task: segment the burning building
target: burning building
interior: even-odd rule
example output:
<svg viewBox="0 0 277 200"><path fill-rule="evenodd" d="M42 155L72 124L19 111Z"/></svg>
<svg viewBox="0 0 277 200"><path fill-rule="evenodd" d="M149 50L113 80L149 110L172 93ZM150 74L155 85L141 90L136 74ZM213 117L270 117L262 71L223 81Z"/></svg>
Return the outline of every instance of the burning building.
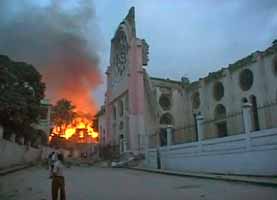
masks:
<svg viewBox="0 0 277 200"><path fill-rule="evenodd" d="M72 157L78 157L82 156L86 157L95 154L95 149L99 141L98 137L98 133L93 129L93 123L91 119L87 116L80 116L73 119L71 123L65 124L57 125L53 127L52 132L49 137L49 142L51 146L56 146L60 148L67 149Z"/></svg>
<svg viewBox="0 0 277 200"><path fill-rule="evenodd" d="M54 127L51 134L49 138L49 139L51 143L52 138L56 136L57 137L63 138L70 141L70 142L77 143L97 143L98 141L98 133L94 131L92 127L93 125L91 120L85 117L78 117L71 122L72 123L67 124L63 124L59 126L58 125L54 126Z"/></svg>

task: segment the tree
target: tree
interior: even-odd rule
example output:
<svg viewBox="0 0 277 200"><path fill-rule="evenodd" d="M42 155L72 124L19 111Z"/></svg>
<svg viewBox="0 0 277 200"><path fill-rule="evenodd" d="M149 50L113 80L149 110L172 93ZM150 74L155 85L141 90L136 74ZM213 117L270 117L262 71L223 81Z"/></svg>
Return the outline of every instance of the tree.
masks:
<svg viewBox="0 0 277 200"><path fill-rule="evenodd" d="M76 114L74 111L75 107L72 103L72 102L66 99L61 99L57 101L57 102L52 108L52 115L51 117L55 127L59 127L59 130L60 134L64 134L66 128L73 120L76 116ZM66 139L62 137L59 136L61 135L54 135L51 140L50 145L54 147L57 146L62 146L64 147L66 143Z"/></svg>
<svg viewBox="0 0 277 200"><path fill-rule="evenodd" d="M74 118L75 118L76 114L74 111L75 107L72 103L72 102L66 99L62 99L58 101L57 102L55 106L53 106L53 108L52 119L54 123L54 125L61 127L63 125L67 125L71 123Z"/></svg>
<svg viewBox="0 0 277 200"><path fill-rule="evenodd" d="M0 118L0 122L10 133L13 132L20 136L24 136L26 140L30 140L31 125L34 123L37 123L39 117L40 101L44 98L45 84L41 81L42 77L38 71L31 65L23 62L15 62L11 60L6 56L0 55Z"/></svg>

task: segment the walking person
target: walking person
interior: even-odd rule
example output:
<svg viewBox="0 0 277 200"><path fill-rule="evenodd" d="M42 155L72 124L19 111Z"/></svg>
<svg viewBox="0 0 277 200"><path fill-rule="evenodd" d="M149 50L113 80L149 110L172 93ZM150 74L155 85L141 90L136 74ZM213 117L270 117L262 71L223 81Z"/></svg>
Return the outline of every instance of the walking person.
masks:
<svg viewBox="0 0 277 200"><path fill-rule="evenodd" d="M60 190L60 200L64 200L66 199L65 190L65 184L64 175L63 170L64 172L64 167L63 163L64 159L63 155L59 153L57 156L57 160L54 164L54 166L52 174L52 200L58 200L58 194Z"/></svg>

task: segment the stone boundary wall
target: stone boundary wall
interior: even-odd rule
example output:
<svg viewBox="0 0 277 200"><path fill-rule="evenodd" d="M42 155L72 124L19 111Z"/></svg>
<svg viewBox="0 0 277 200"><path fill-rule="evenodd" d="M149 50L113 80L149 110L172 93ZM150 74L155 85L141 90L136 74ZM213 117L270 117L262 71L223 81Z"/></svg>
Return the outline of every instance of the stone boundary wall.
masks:
<svg viewBox="0 0 277 200"><path fill-rule="evenodd" d="M39 160L41 155L41 149L36 149L34 148L21 145L2 139L0 139L0 168L5 168L14 165L28 163Z"/></svg>
<svg viewBox="0 0 277 200"><path fill-rule="evenodd" d="M54 150L48 147L42 147L39 149L17 144L4 139L0 139L0 169L2 168L6 168L11 166L16 165L34 162L36 161L43 160L47 159L49 154Z"/></svg>
<svg viewBox="0 0 277 200"><path fill-rule="evenodd" d="M251 175L270 176L277 175L277 128L272 129L267 129L250 133L206 140L202 141L177 145L173 145L159 148L160 162L161 169L191 172L216 173L228 174ZM151 168L158 168L157 149L151 148L146 153L145 166Z"/></svg>

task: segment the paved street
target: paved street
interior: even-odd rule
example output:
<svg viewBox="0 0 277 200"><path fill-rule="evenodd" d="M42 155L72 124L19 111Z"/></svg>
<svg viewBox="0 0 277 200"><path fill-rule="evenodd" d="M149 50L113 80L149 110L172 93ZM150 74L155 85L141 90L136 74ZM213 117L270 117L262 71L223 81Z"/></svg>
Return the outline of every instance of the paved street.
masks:
<svg viewBox="0 0 277 200"><path fill-rule="evenodd" d="M251 200L277 200L277 188L267 187L248 184L201 179L179 177L121 169L98 168L86 167L73 167L66 170L66 188L68 200L113 200L117 199L128 200L141 200L145 199L158 200L227 200ZM0 177L0 200L51 200L50 195L50 179L48 179L48 173L45 169L38 167L33 168Z"/></svg>

